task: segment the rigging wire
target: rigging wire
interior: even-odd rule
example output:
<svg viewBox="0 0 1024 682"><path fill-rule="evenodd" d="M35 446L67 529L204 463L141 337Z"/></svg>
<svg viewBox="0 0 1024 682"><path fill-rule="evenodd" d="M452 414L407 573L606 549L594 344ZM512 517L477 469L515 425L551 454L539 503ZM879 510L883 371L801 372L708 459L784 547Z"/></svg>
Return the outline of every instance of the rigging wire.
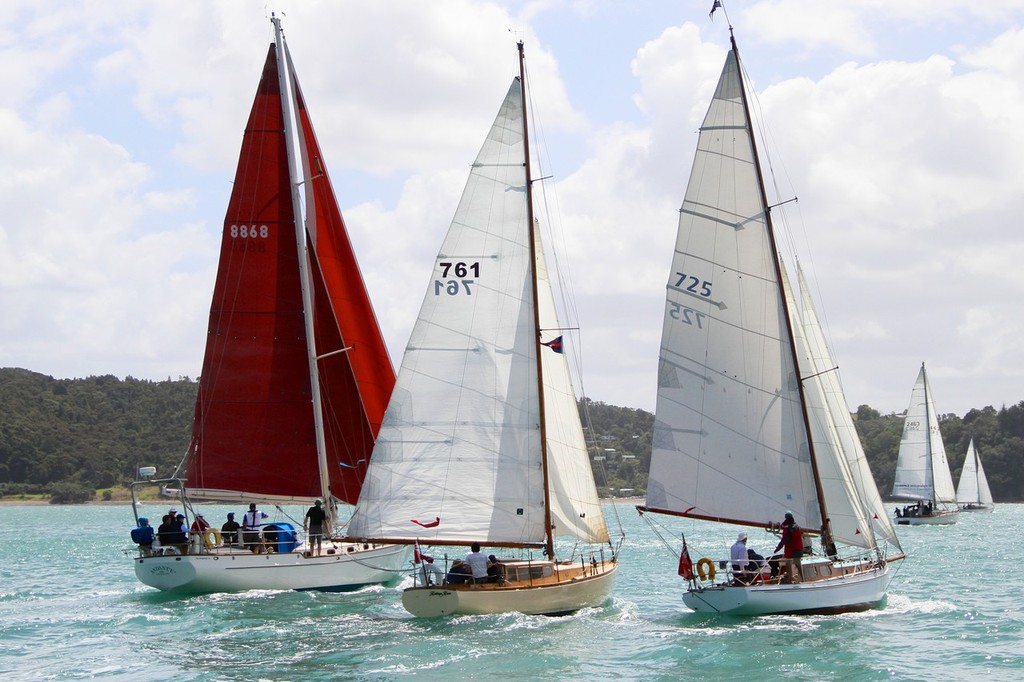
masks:
<svg viewBox="0 0 1024 682"><path fill-rule="evenodd" d="M547 137L535 109L536 105L524 83L523 92L530 118L530 128L533 132L533 143L531 148L535 157L538 171L536 182L540 191L534 193L535 198L539 193L543 210L538 212L548 219L540 225L542 229L542 241L552 245L544 251L545 256L552 259L554 265L547 268L549 276L554 272L557 283L554 287L564 316L559 317L567 326L561 329L561 333L571 333L575 340L567 351L572 378L579 390L577 401L578 408L583 412L584 434L589 449L596 453L598 446L592 424L583 378L583 348L579 309L577 305L571 262L567 256L570 252L565 230L562 224L556 183L543 182L555 176L544 170L553 166L548 153ZM611 504L612 512L622 536L624 537L622 522L616 504ZM598 466L605 488L609 487L609 478L603 460ZM592 474L596 463L588 452ZM523 62L529 83L528 62Z"/></svg>

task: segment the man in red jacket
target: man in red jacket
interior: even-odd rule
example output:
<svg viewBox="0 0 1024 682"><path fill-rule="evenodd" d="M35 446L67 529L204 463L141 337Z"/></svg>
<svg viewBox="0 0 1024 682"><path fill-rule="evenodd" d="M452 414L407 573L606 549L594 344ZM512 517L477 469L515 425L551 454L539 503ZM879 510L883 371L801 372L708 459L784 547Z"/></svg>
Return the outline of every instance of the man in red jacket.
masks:
<svg viewBox="0 0 1024 682"><path fill-rule="evenodd" d="M801 528L796 524L792 512L786 511L785 519L781 525L782 529L782 537L775 550L783 549L787 567L787 573L791 582L802 582L802 559L804 546Z"/></svg>

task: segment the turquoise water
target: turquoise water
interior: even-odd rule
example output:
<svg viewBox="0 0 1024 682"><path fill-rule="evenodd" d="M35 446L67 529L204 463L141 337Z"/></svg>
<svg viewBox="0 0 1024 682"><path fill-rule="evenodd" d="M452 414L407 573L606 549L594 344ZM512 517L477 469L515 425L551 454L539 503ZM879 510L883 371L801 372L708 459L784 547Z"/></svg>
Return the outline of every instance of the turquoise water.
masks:
<svg viewBox="0 0 1024 682"><path fill-rule="evenodd" d="M417 621L400 607L399 586L368 588L355 593L259 592L169 598L136 582L131 562L124 556L132 516L128 506L0 506L0 675L16 679L227 680L360 680L481 678L498 676L520 680L942 680L1018 680L1024 678L1024 576L1015 555L1024 518L1024 505L1000 505L993 514L965 514L950 527L899 527L900 537L910 557L898 567L886 608L847 616L699 617L683 607L675 559L629 504L615 506L627 534L615 595L607 606L560 618L505 615ZM737 530L687 523L674 527L686 532L694 556L725 553ZM768 536L750 533L753 548L770 550ZM212 507L214 520L230 508Z"/></svg>

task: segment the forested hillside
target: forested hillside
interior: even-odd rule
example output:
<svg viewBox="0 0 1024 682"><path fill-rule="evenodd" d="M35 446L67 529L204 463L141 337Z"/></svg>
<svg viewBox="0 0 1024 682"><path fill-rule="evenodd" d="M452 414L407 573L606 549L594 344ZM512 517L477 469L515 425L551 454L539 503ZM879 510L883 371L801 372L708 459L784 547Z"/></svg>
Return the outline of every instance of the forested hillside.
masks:
<svg viewBox="0 0 1024 682"><path fill-rule="evenodd" d="M95 500L102 490L130 483L138 465L155 465L160 475L170 475L187 449L198 383L186 377L158 382L108 376L79 379L56 379L22 369L0 369L0 496L46 495L56 502ZM942 415L941 427L955 483L958 478L970 437L974 437L996 501L1024 501L1024 402L1010 407L973 409L963 416ZM654 415L648 412L584 399L580 406L591 439L596 481L603 496L643 496L650 459ZM865 404L856 410L856 425L883 498L891 491L903 420L899 414L882 415Z"/></svg>
<svg viewBox="0 0 1024 682"><path fill-rule="evenodd" d="M197 383L187 378L159 382L103 376L80 379L55 379L23 369L0 369L0 496L46 493L62 501L79 501L92 498L96 490L130 483L139 464L156 465L162 474L169 475L185 453L190 437Z"/></svg>

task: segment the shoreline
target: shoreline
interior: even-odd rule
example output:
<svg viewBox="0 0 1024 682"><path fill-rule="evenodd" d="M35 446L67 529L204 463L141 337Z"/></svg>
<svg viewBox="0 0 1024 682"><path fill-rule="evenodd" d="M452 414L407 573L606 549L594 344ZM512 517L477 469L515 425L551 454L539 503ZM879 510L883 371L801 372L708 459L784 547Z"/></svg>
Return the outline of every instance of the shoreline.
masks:
<svg viewBox="0 0 1024 682"><path fill-rule="evenodd" d="M118 500L91 500L86 502L51 504L50 500L34 499L21 500L8 498L0 500L0 507L5 506L84 506L117 505L132 506L131 500L126 499ZM636 504L642 504L646 498L640 497L610 497L599 499L602 503L606 502ZM202 506L222 504L216 502L204 503L195 506ZM147 504L144 500L143 505Z"/></svg>

